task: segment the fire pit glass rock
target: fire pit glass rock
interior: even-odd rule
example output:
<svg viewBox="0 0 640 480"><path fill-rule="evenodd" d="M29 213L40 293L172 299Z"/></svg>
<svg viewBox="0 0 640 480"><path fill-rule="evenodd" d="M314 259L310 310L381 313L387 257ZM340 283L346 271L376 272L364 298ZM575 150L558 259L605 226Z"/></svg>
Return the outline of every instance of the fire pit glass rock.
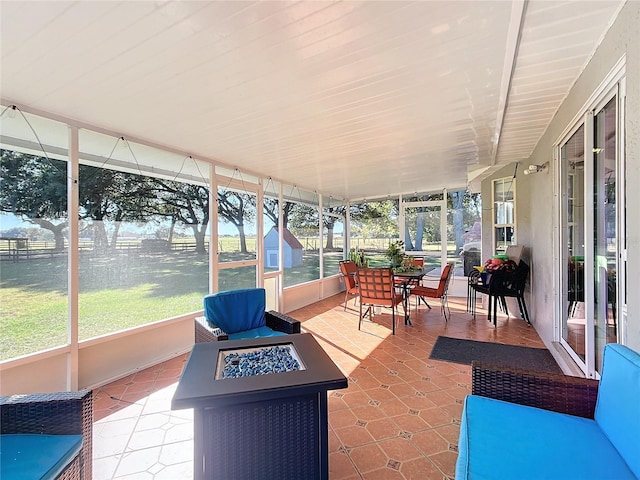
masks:
<svg viewBox="0 0 640 480"><path fill-rule="evenodd" d="M219 352L219 356L217 364L216 379L224 379L289 372L305 369L292 344L287 344L267 347L249 348L230 350L223 350Z"/></svg>

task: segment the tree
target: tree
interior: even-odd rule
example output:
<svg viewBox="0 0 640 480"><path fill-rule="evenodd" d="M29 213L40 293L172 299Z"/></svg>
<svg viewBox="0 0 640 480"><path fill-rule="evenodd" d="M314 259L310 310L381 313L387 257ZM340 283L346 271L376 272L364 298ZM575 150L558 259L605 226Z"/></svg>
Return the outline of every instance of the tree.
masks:
<svg viewBox="0 0 640 480"><path fill-rule="evenodd" d="M455 251L458 252L462 247L464 242L463 237L464 232L463 217L463 200L466 192L461 191L451 192L449 196L453 207L451 208L453 217L452 222L454 237L456 246Z"/></svg>
<svg viewBox="0 0 640 480"><path fill-rule="evenodd" d="M251 221L255 220L255 197L246 193L241 193L231 190L218 190L218 213L225 222L233 224L238 230L240 238L240 245L241 253L247 253L246 236L244 228L246 221Z"/></svg>
<svg viewBox="0 0 640 480"><path fill-rule="evenodd" d="M279 203L278 199L264 197L264 212L273 223L277 226L278 224L278 214L279 216L278 207ZM282 213L283 217L283 227L288 229L288 225L291 212L295 206L295 203L287 201L285 200Z"/></svg>
<svg viewBox="0 0 640 480"><path fill-rule="evenodd" d="M120 226L124 222L140 222L147 221L160 211L155 185L155 179L138 175L102 168L84 165L80 165L79 172L80 197L79 201L80 209L80 220L91 220L90 228L93 232L94 250L106 250L110 248L115 248ZM113 221L113 229L109 240L105 222Z"/></svg>
<svg viewBox="0 0 640 480"><path fill-rule="evenodd" d="M336 217L332 215L323 215L323 220L324 226L327 232L327 239L325 249L334 249L333 243L334 229L335 225L339 218L345 219L346 211L346 206L342 205L335 207L329 207L325 209L325 212L339 215L341 217Z"/></svg>
<svg viewBox="0 0 640 480"><path fill-rule="evenodd" d="M453 238L455 239L456 251L460 251L465 242L465 233L472 229L475 223L481 221L481 194L472 194L467 191L458 191L449 193L448 206L452 216L447 223L449 228L453 228Z"/></svg>
<svg viewBox="0 0 640 480"><path fill-rule="evenodd" d="M2 149L0 153L0 210L20 217L24 220L52 232L55 239L55 250L64 250L64 237L63 232L67 227L67 188L66 163L62 161L43 158L14 151Z"/></svg>
<svg viewBox="0 0 640 480"><path fill-rule="evenodd" d="M196 252L202 254L206 253L205 240L207 228L209 221L209 194L208 187L155 178L151 180L158 200L152 204L151 213L171 218L172 223L171 232L177 221L181 222L191 228L196 242Z"/></svg>
<svg viewBox="0 0 640 480"><path fill-rule="evenodd" d="M352 204L350 210L352 232L356 235L367 237L395 237L398 233L398 220L399 211L398 202L393 200L384 200L386 201L366 202L359 204Z"/></svg>
<svg viewBox="0 0 640 480"><path fill-rule="evenodd" d="M172 218L172 226L179 221L193 228L198 252L205 253L204 240L209 218L208 193L206 188L173 181L169 181L93 166L79 165L79 219L84 230L90 230L95 250L104 250L115 247L120 227L123 222L146 222L159 216ZM56 249L64 249L63 229L67 228L67 185L66 162L44 158L3 149L0 158L1 177L0 182L0 211L13 214L54 233ZM113 222L113 229L107 233L107 222Z"/></svg>
<svg viewBox="0 0 640 480"><path fill-rule="evenodd" d="M318 207L301 203L293 203L289 219L290 229L295 236L300 237L317 237L319 233L319 216Z"/></svg>

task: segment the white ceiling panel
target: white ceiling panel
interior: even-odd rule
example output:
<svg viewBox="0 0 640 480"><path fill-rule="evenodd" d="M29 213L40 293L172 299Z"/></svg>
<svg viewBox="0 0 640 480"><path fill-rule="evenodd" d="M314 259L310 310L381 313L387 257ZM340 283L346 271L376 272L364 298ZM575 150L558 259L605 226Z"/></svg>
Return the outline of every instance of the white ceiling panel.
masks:
<svg viewBox="0 0 640 480"><path fill-rule="evenodd" d="M553 1L370 1L142 2L82 1L22 2L0 0L1 97L4 105L14 103L26 111L44 112L121 136L290 183L338 198L368 198L465 186L469 169L527 159L621 6L621 1L579 2ZM172 156L154 157L151 149L136 160L144 165L169 171Z"/></svg>

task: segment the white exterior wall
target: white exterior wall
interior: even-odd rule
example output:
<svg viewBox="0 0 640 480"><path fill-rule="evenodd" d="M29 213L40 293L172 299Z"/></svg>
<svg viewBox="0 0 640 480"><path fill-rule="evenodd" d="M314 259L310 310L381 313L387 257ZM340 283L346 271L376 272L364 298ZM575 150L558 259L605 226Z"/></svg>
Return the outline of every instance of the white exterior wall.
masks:
<svg viewBox="0 0 640 480"><path fill-rule="evenodd" d="M554 260L557 222L554 199L555 177L558 167L553 158L553 147L578 113L584 112L588 100L619 60L626 54L626 99L625 144L627 199L628 284L626 344L636 350L640 350L640 296L633 293L640 292L640 279L636 274L640 269L640 218L636 206L640 204L640 141L640 2L629 1L623 8L591 60L561 106L529 159L522 160L517 177L516 218L518 243L531 247L530 256L532 273L527 302L532 322L544 342L549 346L559 338L555 330L555 306L558 301L554 278L558 268ZM504 168L482 183L482 194L487 206L491 200L491 179L513 175L513 164ZM491 251L491 214L483 219L483 256ZM529 164L542 164L549 161L550 167L549 172L526 176L521 173Z"/></svg>

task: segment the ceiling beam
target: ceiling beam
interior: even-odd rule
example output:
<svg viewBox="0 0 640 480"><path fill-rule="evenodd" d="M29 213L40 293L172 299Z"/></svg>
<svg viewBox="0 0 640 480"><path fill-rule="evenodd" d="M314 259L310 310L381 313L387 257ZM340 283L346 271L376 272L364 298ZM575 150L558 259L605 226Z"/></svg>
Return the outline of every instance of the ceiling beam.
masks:
<svg viewBox="0 0 640 480"><path fill-rule="evenodd" d="M501 82L499 103L497 111L496 126L492 141L492 150L490 156L489 165L494 167L500 143L500 139L506 113L508 107L512 81L517 61L518 52L521 40L528 0L513 0L505 51L503 73Z"/></svg>

